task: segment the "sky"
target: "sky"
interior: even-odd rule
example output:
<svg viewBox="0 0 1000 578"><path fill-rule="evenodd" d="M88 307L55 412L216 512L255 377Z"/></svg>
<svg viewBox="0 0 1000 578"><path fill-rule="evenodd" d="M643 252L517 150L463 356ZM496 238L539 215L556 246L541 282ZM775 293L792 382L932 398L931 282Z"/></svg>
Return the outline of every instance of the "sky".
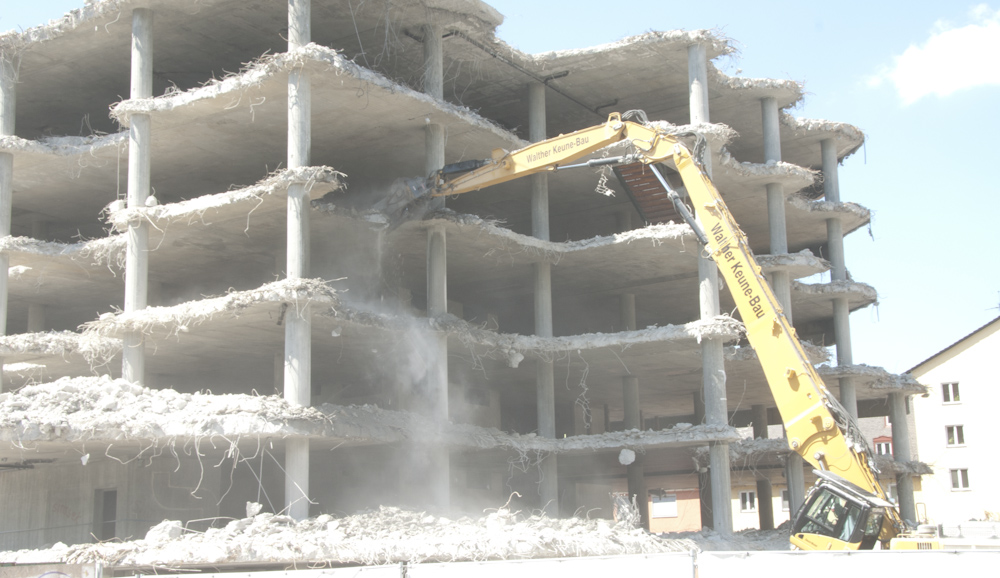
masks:
<svg viewBox="0 0 1000 578"><path fill-rule="evenodd" d="M817 2L669 2L649 0L610 3L605 0L491 0L491 4L506 18L497 33L504 41L527 53L594 46L652 30L711 29L731 39L738 53L717 59L714 64L728 75L789 79L805 84L805 100L789 112L797 117L826 119L855 125L866 133L866 145L846 160L840 170L841 198L871 209L872 224L845 239L846 262L854 280L876 287L880 303L851 314L853 362L885 367L892 372L904 372L1000 315L1000 249L997 242L1000 190L992 171L1000 165L994 136L1000 132L1000 2L863 1ZM83 4L83 0L0 0L0 30L34 27Z"/></svg>

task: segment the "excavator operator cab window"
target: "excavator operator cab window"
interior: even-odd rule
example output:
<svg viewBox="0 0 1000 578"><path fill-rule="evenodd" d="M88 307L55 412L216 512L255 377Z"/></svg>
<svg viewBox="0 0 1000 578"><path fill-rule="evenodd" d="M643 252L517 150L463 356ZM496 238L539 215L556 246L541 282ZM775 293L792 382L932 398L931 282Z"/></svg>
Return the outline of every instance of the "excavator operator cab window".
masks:
<svg viewBox="0 0 1000 578"><path fill-rule="evenodd" d="M810 503L804 507L804 514L796 522L796 527L792 529L794 534L802 533L823 535L848 543L860 542L862 534L867 535L869 528L867 512L868 508L857 502L824 487L813 493Z"/></svg>
<svg viewBox="0 0 1000 578"><path fill-rule="evenodd" d="M872 549L878 541L879 536L881 531L885 515L885 511L883 507L873 507L867 519L860 547L860 549Z"/></svg>

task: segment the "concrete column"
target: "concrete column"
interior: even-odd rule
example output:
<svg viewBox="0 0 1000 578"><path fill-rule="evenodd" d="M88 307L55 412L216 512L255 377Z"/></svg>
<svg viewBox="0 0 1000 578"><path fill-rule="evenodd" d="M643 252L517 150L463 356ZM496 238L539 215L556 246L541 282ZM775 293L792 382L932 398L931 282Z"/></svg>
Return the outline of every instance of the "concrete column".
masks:
<svg viewBox="0 0 1000 578"><path fill-rule="evenodd" d="M150 193L151 163L151 118L149 114L133 114L130 119L127 198L128 208L143 207ZM148 224L140 219L129 224L127 234L124 313L132 313L146 308L148 285ZM131 81L130 99L152 98L153 69L153 11L146 9L134 9L132 24ZM122 378L139 384L144 381L144 338L140 332L129 332L124 337Z"/></svg>
<svg viewBox="0 0 1000 578"><path fill-rule="evenodd" d="M821 153L824 193L825 200L834 203L841 203L839 187L838 161L835 143L833 139L823 139L821 143ZM829 258L832 265L831 275L834 280L846 280L846 270L844 257L842 224L838 216L833 216L827 220Z"/></svg>
<svg viewBox="0 0 1000 578"><path fill-rule="evenodd" d="M283 396L284 382L284 351L274 352L273 367L273 375L274 395Z"/></svg>
<svg viewBox="0 0 1000 578"><path fill-rule="evenodd" d="M311 314L308 305L290 304L285 317L284 385L283 395L286 401L295 406L309 406L311 402ZM287 90L287 167L292 168L309 166L311 162L311 85L309 73L299 68L289 72ZM303 183L295 183L289 187L287 195L286 274L288 279L308 278L310 274L310 239L309 216L310 198ZM285 506L289 515L298 521L309 517L309 439L291 438L285 441ZM292 51L311 42L311 0L288 0L288 50Z"/></svg>
<svg viewBox="0 0 1000 578"><path fill-rule="evenodd" d="M912 460L906 408L906 395L901 393L893 393L888 396L890 419L892 427L892 435L893 459L900 462L907 462ZM900 515L905 520L913 523L917 521L915 506L913 479L911 475L903 473L896 476L898 503Z"/></svg>
<svg viewBox="0 0 1000 578"><path fill-rule="evenodd" d="M765 163L772 162L781 162L781 156L779 112L777 105L777 100L773 97L766 97L761 100L764 156Z"/></svg>
<svg viewBox="0 0 1000 578"><path fill-rule="evenodd" d="M772 254L784 254L788 252L785 216L785 199L783 189L780 185L772 183L767 185L768 214L770 229L770 250ZM779 114L776 99L768 97L761 100L763 139L765 162L781 162L781 153ZM799 454L791 453L786 463L786 480L788 484L790 510L793 514L802 503L805 495L804 462ZM773 290L790 324L792 323L790 280L787 271L777 271L772 274L771 282Z"/></svg>
<svg viewBox="0 0 1000 578"><path fill-rule="evenodd" d="M530 176L532 196L532 236L546 240L550 239L549 207L548 196L548 175L544 173ZM533 143L547 139L547 129L545 89L544 84L536 82L528 85L529 128L529 140Z"/></svg>
<svg viewBox="0 0 1000 578"><path fill-rule="evenodd" d="M846 298L836 298L833 302L834 337L836 344L838 367L853 365L848 304ZM828 241L828 257L831 263L831 280L836 281L845 281L847 277L844 248L842 223L839 217L835 215L826 220ZM821 143L821 151L825 200L839 204L840 198L837 154L834 139L823 139ZM840 391L840 401L852 416L858 418L856 391L853 379L849 377L839 379Z"/></svg>
<svg viewBox="0 0 1000 578"><path fill-rule="evenodd" d="M689 100L690 124L709 123L709 106L707 80L707 57L705 45L695 44L688 47Z"/></svg>
<svg viewBox="0 0 1000 578"><path fill-rule="evenodd" d="M432 318L446 314L448 310L447 287L447 256L446 233L443 227L437 226L428 231L427 248L427 315ZM420 400L429 416L440 423L446 423L449 418L448 391L448 344L446 334L436 334L429 336L436 350L436 358L429 361L426 388L426 399ZM423 88L425 93L439 100L443 100L443 31L440 26L428 24L423 26L424 74ZM426 474L430 503L438 508L447 508L450 504L450 457L448 451L438 448L429 448L427 452L428 470ZM428 124L425 128L425 172L429 177L445 165L445 130L441 124ZM443 197L434 200L430 206L431 210L444 208L445 202Z"/></svg>
<svg viewBox="0 0 1000 578"><path fill-rule="evenodd" d="M635 496L639 511L641 524L644 529L649 529L649 513L648 494L644 474L644 461L642 455L637 454L634 462L627 466L628 491L630 496ZM624 421L623 425L625 430L638 429L643 429L638 379L633 376L622 377L623 391ZM636 325L635 296L631 294L625 294L620 297L620 308L622 331L634 330Z"/></svg>
<svg viewBox="0 0 1000 578"><path fill-rule="evenodd" d="M752 421L753 439L768 439L768 422L766 406L761 404L751 405Z"/></svg>
<svg viewBox="0 0 1000 578"><path fill-rule="evenodd" d="M443 226L439 225L428 230L427 259L427 316L433 318L447 314L447 257L446 234ZM429 337L435 347L436 357L429 361L426 388L426 397L420 401L429 417L439 423L446 423L449 418L448 391L448 343L446 334L434 334ZM447 508L450 503L450 458L448 452L439 448L427 449L429 466L427 476L429 499L430 503L439 508Z"/></svg>
<svg viewBox="0 0 1000 578"><path fill-rule="evenodd" d="M423 34L424 68L423 87L425 93L439 100L443 100L443 31L441 27L436 25L423 25ZM431 123L425 127L425 175L430 176L445 165L445 131L443 125ZM445 197L440 197L432 200L429 205L429 211L437 210L445 208Z"/></svg>
<svg viewBox="0 0 1000 578"><path fill-rule="evenodd" d="M793 518L794 515L803 504L805 496L805 475L804 471L805 463L803 459L799 454L793 452L788 454L785 469L786 481L788 486L790 514Z"/></svg>
<svg viewBox="0 0 1000 578"><path fill-rule="evenodd" d="M439 25L427 24L422 27L423 37L424 69L423 84L425 93L438 99L443 99L443 30Z"/></svg>
<svg viewBox="0 0 1000 578"><path fill-rule="evenodd" d="M44 332L46 323L45 314L45 305L38 303L30 303L28 307L27 332L30 333Z"/></svg>
<svg viewBox="0 0 1000 578"><path fill-rule="evenodd" d="M770 251L772 255L786 254L788 250L785 209L786 200L782 185L770 182L766 187L770 241ZM776 99L768 97L761 100L765 162L781 162L781 154L779 116ZM792 315L790 285L790 279L787 271L776 271L771 274L772 288L790 324L792 323Z"/></svg>
<svg viewBox="0 0 1000 578"><path fill-rule="evenodd" d="M770 249L772 254L785 254L788 250L784 207L785 203L783 188L778 184L772 183L767 185L767 195L770 236ZM776 98L767 97L761 100L763 139L765 162L781 162L781 153L779 115ZM804 500L805 486L802 457L797 454L791 453L786 464L786 479L788 486L791 512L795 512ZM789 323L792 323L790 280L787 271L775 271L771 277L771 285Z"/></svg>
<svg viewBox="0 0 1000 578"><path fill-rule="evenodd" d="M701 526L714 529L711 485L709 471L707 467L698 471L698 481L700 508ZM693 422L696 425L705 423L705 406L703 396L703 391L694 391L693 396L694 417Z"/></svg>
<svg viewBox="0 0 1000 578"><path fill-rule="evenodd" d="M630 496L635 496L639 512L641 527L649 530L649 500L644 471L644 456L637 453L634 462L626 466L627 474L628 492ZM623 377L624 425L624 430L643 429L640 410L639 387L638 378L630 376Z"/></svg>
<svg viewBox="0 0 1000 578"><path fill-rule="evenodd" d="M626 293L619 296L620 316L620 322L621 326L620 331L634 331L636 328L635 295Z"/></svg>
<svg viewBox="0 0 1000 578"><path fill-rule="evenodd" d="M536 363L536 399L538 435L551 438L555 437L554 369L552 361L538 359ZM534 263L534 311L535 335L551 338L553 331L551 266L548 262ZM530 177L532 196L532 235L540 239L549 240L549 212L547 175L534 175ZM528 124L529 140L536 142L547 138L545 87L542 83L534 83L527 86L528 104ZM548 516L555 517L559 515L558 498L557 460L555 454L548 454L540 464L539 492L543 509Z"/></svg>
<svg viewBox="0 0 1000 578"><path fill-rule="evenodd" d="M788 252L785 209L785 197L782 185L772 183L766 185L768 214L769 219L770 249L773 254L784 254Z"/></svg>
<svg viewBox="0 0 1000 578"><path fill-rule="evenodd" d="M625 430L641 429L638 380L635 376L627 376L622 378L623 388L624 415L623 426Z"/></svg>
<svg viewBox="0 0 1000 578"><path fill-rule="evenodd" d="M0 58L0 136L15 135L16 84L17 80L17 62L5 58ZM0 238L11 235L13 181L13 157L12 153L2 152L0 156ZM0 335L6 335L8 304L8 282L9 256L4 252L0 257ZM0 359L0 393L5 389L2 380L2 359Z"/></svg>
<svg viewBox="0 0 1000 578"><path fill-rule="evenodd" d="M723 342L718 339L703 339L702 344L702 376L704 396L705 424L728 425L728 403L726 393L726 378L723 355ZM712 443L710 448L709 456L712 528L724 535L732 533L731 490L729 450L727 443ZM695 45L688 48L690 123L710 123L707 87L707 57L704 45ZM720 283L716 264L709 258L698 256L700 314L702 319L713 318L721 313L719 301ZM711 177L710 154L706 154L706 171Z"/></svg>
<svg viewBox="0 0 1000 578"><path fill-rule="evenodd" d="M771 481L766 477L756 479L759 525L759 529L774 529L773 500L773 493ZM768 439L768 422L766 406L759 404L751 406L753 425L753 438Z"/></svg>
<svg viewBox="0 0 1000 578"><path fill-rule="evenodd" d="M845 367L853 365L848 301L846 297L838 297L833 300L833 320L836 343L837 362L839 367ZM857 420L858 415L856 391L852 377L840 378L840 401L851 415Z"/></svg>

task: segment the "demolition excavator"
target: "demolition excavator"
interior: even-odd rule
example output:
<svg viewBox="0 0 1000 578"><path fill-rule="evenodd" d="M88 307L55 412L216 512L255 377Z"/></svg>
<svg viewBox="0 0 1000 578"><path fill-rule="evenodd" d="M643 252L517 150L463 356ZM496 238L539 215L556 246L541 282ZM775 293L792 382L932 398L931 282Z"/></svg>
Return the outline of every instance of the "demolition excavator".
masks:
<svg viewBox="0 0 1000 578"><path fill-rule="evenodd" d="M516 151L495 150L489 159L450 164L427 179L400 180L377 207L396 222L421 216L432 198L463 194L522 177L577 167L612 167L626 185L641 215L649 222L661 222L665 214L680 216L693 230L706 255L715 261L735 301L746 330L747 339L757 354L783 422L790 448L813 466L818 479L792 520L790 542L799 550L871 549L905 531L905 525L879 485L871 451L853 418L825 387L775 296L750 249L745 236L703 168L704 138L696 133L674 133L664 125L650 124L642 113L611 114L606 123L532 144ZM573 163L600 151L620 148L623 154ZM684 143L693 139L692 148Z"/></svg>

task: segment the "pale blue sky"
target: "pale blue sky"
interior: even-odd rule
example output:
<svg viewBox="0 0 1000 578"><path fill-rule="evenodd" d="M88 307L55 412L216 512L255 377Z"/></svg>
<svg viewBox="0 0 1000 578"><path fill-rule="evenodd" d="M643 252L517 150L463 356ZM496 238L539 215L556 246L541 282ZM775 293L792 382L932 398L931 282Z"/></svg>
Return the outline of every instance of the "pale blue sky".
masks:
<svg viewBox="0 0 1000 578"><path fill-rule="evenodd" d="M908 1L774 2L669 2L646 0L612 3L602 0L549 1L497 0L489 2L507 17L497 35L524 52L582 48L653 30L712 28L734 40L740 54L717 60L715 64L731 75L792 79L805 83L806 99L791 114L851 123L866 132L867 144L841 167L841 197L872 209L871 237L862 229L847 238L847 262L854 279L876 287L881 303L851 315L854 361L903 372L1000 314L1000 266L996 238L1000 188L993 177L997 152L994 137L1000 130L1000 3ZM82 4L82 0L0 0L0 30L38 25Z"/></svg>

